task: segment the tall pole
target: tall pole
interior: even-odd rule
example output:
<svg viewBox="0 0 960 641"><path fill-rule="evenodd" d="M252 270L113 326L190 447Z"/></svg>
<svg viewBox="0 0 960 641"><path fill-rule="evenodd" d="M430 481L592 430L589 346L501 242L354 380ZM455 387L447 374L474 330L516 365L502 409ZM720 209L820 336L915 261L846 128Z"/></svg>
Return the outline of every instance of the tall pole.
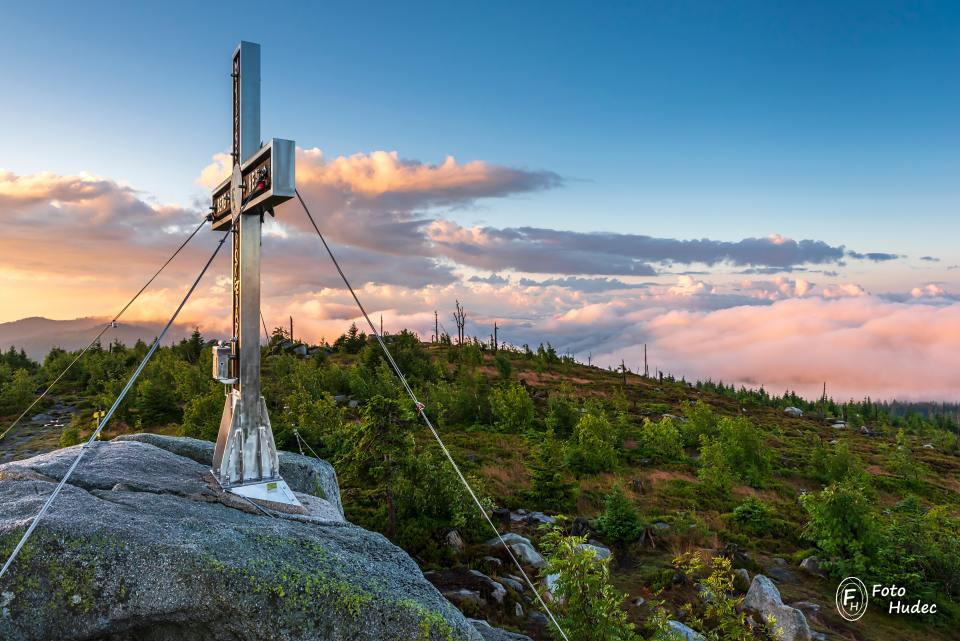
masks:
<svg viewBox="0 0 960 641"><path fill-rule="evenodd" d="M289 318L289 337L291 342L295 341L294 340L293 324L293 320L292 315Z"/></svg>
<svg viewBox="0 0 960 641"><path fill-rule="evenodd" d="M435 311L435 331L434 338L435 342L439 342L439 332L438 313L436 309Z"/></svg>
<svg viewBox="0 0 960 641"><path fill-rule="evenodd" d="M263 422L260 410L260 359L259 320L261 289L260 275L261 265L261 222L260 215L240 215L233 237L235 258L234 303L234 336L238 338L239 356L239 376L235 388L239 390L241 422L245 435L243 455L244 481L258 479L267 470L262 470L263 453L260 447L259 429ZM234 58L234 79L235 87L234 140L236 163L240 166L259 149L261 140L260 113L261 83L260 45L242 41ZM271 477L276 474L275 470L268 473Z"/></svg>

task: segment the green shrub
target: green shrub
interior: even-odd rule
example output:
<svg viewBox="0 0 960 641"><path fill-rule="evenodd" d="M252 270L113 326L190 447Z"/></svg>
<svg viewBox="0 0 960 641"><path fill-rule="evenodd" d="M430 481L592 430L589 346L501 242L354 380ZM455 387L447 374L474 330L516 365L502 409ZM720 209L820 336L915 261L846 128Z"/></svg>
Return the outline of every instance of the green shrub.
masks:
<svg viewBox="0 0 960 641"><path fill-rule="evenodd" d="M730 559L722 556L713 557L708 566L700 551L680 555L674 561L675 567L685 575L699 580L698 584L703 598L697 602L688 602L681 607L688 615L688 624L712 641L750 641L764 638L762 630L756 630L740 607L743 597L734 597L734 581ZM660 640L671 638L668 634L661 633L654 638ZM775 628L775 621L768 619L766 623L769 630Z"/></svg>
<svg viewBox="0 0 960 641"><path fill-rule="evenodd" d="M525 388L519 383L501 385L491 390L489 401L496 428L501 431L512 433L520 433L524 432L532 427L535 415L534 405Z"/></svg>
<svg viewBox="0 0 960 641"><path fill-rule="evenodd" d="M893 451L889 456L886 468L893 474L900 478L907 487L916 489L919 485L926 468L923 464L916 460L912 452L911 447L904 430L900 429L897 433L896 440Z"/></svg>
<svg viewBox="0 0 960 641"><path fill-rule="evenodd" d="M20 368L14 370L8 381L3 384L0 393L0 412L7 413L17 413L27 407L34 397L36 385L27 369Z"/></svg>
<svg viewBox="0 0 960 641"><path fill-rule="evenodd" d="M571 436L580 416L572 385L567 380L560 384L558 389L550 392L548 396L546 424L554 429L555 433L560 437L567 438Z"/></svg>
<svg viewBox="0 0 960 641"><path fill-rule="evenodd" d="M828 484L833 482L840 481L848 477L863 474L863 465L858 456L852 452L847 442L841 441L830 448L817 448L813 463L814 475L823 482Z"/></svg>
<svg viewBox="0 0 960 641"><path fill-rule="evenodd" d="M148 427L168 424L172 422L180 422L182 414L174 389L160 381L148 378L140 381L137 390L135 405L139 422L144 426Z"/></svg>
<svg viewBox="0 0 960 641"><path fill-rule="evenodd" d="M945 506L936 506L926 511L916 497L910 496L896 504L894 508L881 522L881 541L873 567L874 573L886 583L906 586L908 594L931 596L937 592L954 597L960 595L960 551L957 546L956 538L960 528L960 520L952 516Z"/></svg>
<svg viewBox="0 0 960 641"><path fill-rule="evenodd" d="M184 409L181 430L181 435L211 441L215 441L217 437L225 403L225 397L223 387L216 383L211 383L206 393L199 395L188 401Z"/></svg>
<svg viewBox="0 0 960 641"><path fill-rule="evenodd" d="M814 543L829 556L827 567L832 568L837 576L860 575L865 574L871 559L876 553L880 537L878 520L873 504L872 493L862 477L851 477L842 481L834 482L819 493L806 493L800 496L801 503L810 517L803 533L806 538Z"/></svg>
<svg viewBox="0 0 960 641"><path fill-rule="evenodd" d="M684 401L681 406L686 421L681 424L680 428L684 446L690 447L698 444L701 436L711 437L716 435L718 428L719 417L715 414L710 406L702 402L691 403Z"/></svg>
<svg viewBox="0 0 960 641"><path fill-rule="evenodd" d="M768 505L756 498L749 497L733 510L733 521L742 530L755 535L764 535L770 533L773 527L772 516L772 510Z"/></svg>
<svg viewBox="0 0 960 641"><path fill-rule="evenodd" d="M573 443L568 457L571 469L580 473L593 474L614 469L618 461L618 456L612 441L612 426L604 414L591 412L581 416L574 429Z"/></svg>
<svg viewBox="0 0 960 641"><path fill-rule="evenodd" d="M548 563L542 571L543 576L554 574L558 575L553 593L557 617L570 639L588 639L592 641L642 641L621 605L626 596L615 589L610 582L609 558L597 559L592 551L583 548L586 537L565 536L557 527L544 537L542 546L547 555Z"/></svg>
<svg viewBox="0 0 960 641"><path fill-rule="evenodd" d="M81 442L79 426L74 425L70 425L64 428L59 438L59 446L62 448L78 444Z"/></svg>
<svg viewBox="0 0 960 641"><path fill-rule="evenodd" d="M494 364L500 376L504 380L509 380L512 373L512 364L509 355L503 351L498 351L494 359Z"/></svg>
<svg viewBox="0 0 960 641"><path fill-rule="evenodd" d="M303 387L299 387L285 398L286 412L274 421L274 430L278 447L298 451L301 446L292 433L292 429L296 428L300 436L318 455L327 456L333 455L344 445L343 432L344 414L345 410L337 404L329 394L322 392L314 396Z"/></svg>
<svg viewBox="0 0 960 641"><path fill-rule="evenodd" d="M636 509L624 493L619 485L615 485L607 497L605 503L605 512L597 519L597 527L609 543L623 545L635 542L640 536L642 529L639 517Z"/></svg>
<svg viewBox="0 0 960 641"><path fill-rule="evenodd" d="M684 455L681 435L672 418L664 415L659 421L655 422L645 418L638 434L637 448L641 455L654 461L663 463L684 460Z"/></svg>
<svg viewBox="0 0 960 641"><path fill-rule="evenodd" d="M752 487L762 487L769 476L771 469L771 458L769 450L765 447L761 432L744 417L731 418L725 417L719 421L716 437L701 436L700 477L705 484L721 489L729 489L734 481L740 481Z"/></svg>

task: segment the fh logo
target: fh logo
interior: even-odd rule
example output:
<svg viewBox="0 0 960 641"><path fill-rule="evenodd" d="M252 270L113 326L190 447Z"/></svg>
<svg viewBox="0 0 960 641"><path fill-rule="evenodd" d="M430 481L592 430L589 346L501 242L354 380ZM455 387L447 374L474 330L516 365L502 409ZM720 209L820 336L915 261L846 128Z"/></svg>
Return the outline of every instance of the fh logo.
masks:
<svg viewBox="0 0 960 641"><path fill-rule="evenodd" d="M843 618L849 621L855 621L860 619L866 611L868 603L868 592L863 582L859 579L855 577L847 577L839 584L836 595L836 606L839 613Z"/></svg>

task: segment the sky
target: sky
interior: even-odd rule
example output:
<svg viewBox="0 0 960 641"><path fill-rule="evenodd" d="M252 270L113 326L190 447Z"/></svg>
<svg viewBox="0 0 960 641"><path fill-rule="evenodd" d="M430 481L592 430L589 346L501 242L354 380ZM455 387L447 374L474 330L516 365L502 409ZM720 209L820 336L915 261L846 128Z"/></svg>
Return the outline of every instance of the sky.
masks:
<svg viewBox="0 0 960 641"><path fill-rule="evenodd" d="M6 64L0 116L0 323L30 317L112 316L197 223L208 204L210 187L225 175L230 135L230 56L241 38L262 44L262 136L296 139L298 183L367 305L389 330L408 326L429 337L436 308L447 327L455 299L468 306L468 332L486 338L495 319L511 343L548 341L582 360L640 368L645 342L654 367L679 375L817 394L824 381L837 396L957 400L960 339L960 251L957 247L960 151L960 7L947 2L781 3L758 2L508 3L366 3L360 6L295 3L87 3L83 5L36 2L5 6L0 55ZM357 315L297 206L286 203L264 227L264 316L277 326L291 313L307 339L335 338ZM218 238L205 230L130 313L130 318L165 320ZM229 257L223 256L183 314L212 335L229 325Z"/></svg>

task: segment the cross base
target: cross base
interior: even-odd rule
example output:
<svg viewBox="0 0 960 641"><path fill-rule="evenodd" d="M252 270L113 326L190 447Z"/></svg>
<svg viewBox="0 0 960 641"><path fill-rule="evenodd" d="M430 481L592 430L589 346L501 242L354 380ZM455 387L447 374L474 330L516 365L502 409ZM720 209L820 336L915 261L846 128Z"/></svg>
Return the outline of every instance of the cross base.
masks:
<svg viewBox="0 0 960 641"><path fill-rule="evenodd" d="M224 487L221 483L221 488L230 493L250 500L269 508L283 512L298 514L306 514L307 510L301 504L293 492L281 477L274 480L263 481L228 487Z"/></svg>
<svg viewBox="0 0 960 641"><path fill-rule="evenodd" d="M244 413L240 392L233 390L226 395L220 430L214 452L212 473L224 490L253 500L303 508L280 474L278 453L276 449L264 399L259 397L259 412Z"/></svg>

